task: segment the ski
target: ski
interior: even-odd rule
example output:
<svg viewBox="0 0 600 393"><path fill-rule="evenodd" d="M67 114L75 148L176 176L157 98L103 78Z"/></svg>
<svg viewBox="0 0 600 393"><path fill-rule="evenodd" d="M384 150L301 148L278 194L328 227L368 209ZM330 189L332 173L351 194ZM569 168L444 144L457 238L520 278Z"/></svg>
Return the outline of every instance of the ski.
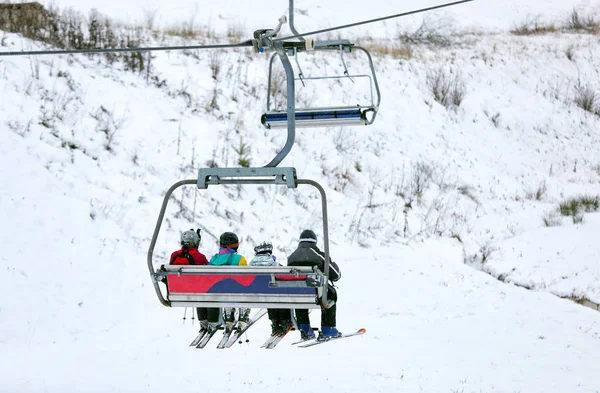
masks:
<svg viewBox="0 0 600 393"><path fill-rule="evenodd" d="M233 332L236 328L235 325L238 321L235 321L231 328L227 327L225 328L222 339L221 340L217 346L218 349L223 349L228 342Z"/></svg>
<svg viewBox="0 0 600 393"><path fill-rule="evenodd" d="M264 348L268 349L272 349L276 347L279 343L288 333L294 329L294 325L292 325L284 332L274 336L274 339L270 341L268 345Z"/></svg>
<svg viewBox="0 0 600 393"><path fill-rule="evenodd" d="M271 343L273 341L278 337L278 334L274 334L270 336L269 337L261 346L261 348L267 348Z"/></svg>
<svg viewBox="0 0 600 393"><path fill-rule="evenodd" d="M196 348L201 349L205 347L213 336L214 336L218 329L213 329L215 330L209 329L202 339L196 347Z"/></svg>
<svg viewBox="0 0 600 393"><path fill-rule="evenodd" d="M229 348L249 329L252 325L266 314L267 314L267 309L260 309L248 322L246 326L242 329L238 326L231 335L228 342L225 344L224 348Z"/></svg>
<svg viewBox="0 0 600 393"><path fill-rule="evenodd" d="M199 333L196 337L190 344L190 346L194 346L198 345L206 333L207 331L206 329L202 328L199 332Z"/></svg>
<svg viewBox="0 0 600 393"><path fill-rule="evenodd" d="M302 345L298 345L298 347L303 348L305 348L329 342L334 341L341 339L355 336L362 335L366 333L366 328L362 328L353 333L347 334L342 334L341 336L337 337L328 338L322 339L321 340L317 339Z"/></svg>
<svg viewBox="0 0 600 393"><path fill-rule="evenodd" d="M304 343L307 343L317 339L316 337L314 338L306 339L302 339L298 341L292 343L291 345L296 345Z"/></svg>
<svg viewBox="0 0 600 393"><path fill-rule="evenodd" d="M302 339L298 341L292 343L291 345L296 345L309 342L310 341L316 340L318 336L316 335L312 338ZM312 328L313 331L317 331L319 329L315 327Z"/></svg>

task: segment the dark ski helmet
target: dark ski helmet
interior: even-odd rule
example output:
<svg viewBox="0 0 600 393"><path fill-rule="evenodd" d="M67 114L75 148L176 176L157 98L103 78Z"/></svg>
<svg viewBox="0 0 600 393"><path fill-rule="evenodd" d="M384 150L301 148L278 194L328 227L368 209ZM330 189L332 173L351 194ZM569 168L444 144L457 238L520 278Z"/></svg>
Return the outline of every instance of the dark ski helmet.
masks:
<svg viewBox="0 0 600 393"><path fill-rule="evenodd" d="M199 234L192 229L186 231L181 234L181 238L180 238L182 246L193 247L197 248L199 246L200 240Z"/></svg>
<svg viewBox="0 0 600 393"><path fill-rule="evenodd" d="M220 245L224 247L231 248L237 248L239 245L239 241L238 237L235 233L231 232L224 232L220 237Z"/></svg>
<svg viewBox="0 0 600 393"><path fill-rule="evenodd" d="M299 241L302 242L311 242L316 243L317 241L317 237L314 231L308 229L303 231L302 230Z"/></svg>
<svg viewBox="0 0 600 393"><path fill-rule="evenodd" d="M255 247L254 250L256 254L263 254L267 253L271 254L273 249L273 247L271 243L269 242L263 242Z"/></svg>

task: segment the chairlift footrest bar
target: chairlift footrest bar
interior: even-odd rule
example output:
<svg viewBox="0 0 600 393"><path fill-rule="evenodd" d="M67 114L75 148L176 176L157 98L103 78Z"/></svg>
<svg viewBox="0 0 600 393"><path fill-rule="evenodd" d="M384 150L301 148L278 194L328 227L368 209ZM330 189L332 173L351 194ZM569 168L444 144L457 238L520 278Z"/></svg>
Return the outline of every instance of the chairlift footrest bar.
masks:
<svg viewBox="0 0 600 393"><path fill-rule="evenodd" d="M207 189L209 185L228 184L275 184L286 185L290 188L297 188L297 178L295 168L291 167L263 167L259 168L200 168L198 171L198 178L197 187L200 189Z"/></svg>
<svg viewBox="0 0 600 393"><path fill-rule="evenodd" d="M349 109L347 108L304 111L300 110L295 112L295 121L296 127L334 126L347 125L360 125L364 126L370 124L365 112L373 109L369 107L367 108L358 107ZM271 111L263 114L261 118L262 124L267 128L283 128L287 127L288 113L281 111Z"/></svg>

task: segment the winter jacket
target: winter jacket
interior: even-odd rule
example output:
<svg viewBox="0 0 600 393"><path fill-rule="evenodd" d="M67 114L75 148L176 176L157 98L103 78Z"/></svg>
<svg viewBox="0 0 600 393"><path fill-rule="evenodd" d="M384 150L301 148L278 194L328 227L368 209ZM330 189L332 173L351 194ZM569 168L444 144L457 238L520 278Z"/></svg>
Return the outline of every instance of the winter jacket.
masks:
<svg viewBox="0 0 600 393"><path fill-rule="evenodd" d="M190 265L189 260L185 257L183 255L186 248L185 247L171 254L170 263L172 265ZM197 248L189 247L186 252L194 259L195 265L208 265L208 261L205 255L199 252Z"/></svg>
<svg viewBox="0 0 600 393"><path fill-rule="evenodd" d="M300 242L297 249L288 257L288 266L317 266L323 273L324 271L325 254L319 249L315 243L306 241L308 242ZM329 280L334 282L339 280L341 277L341 272L337 264L330 259L329 266Z"/></svg>
<svg viewBox="0 0 600 393"><path fill-rule="evenodd" d="M247 262L245 258L241 255L237 254L234 250L225 248L221 248L218 253L214 255L209 262L209 265L220 266L226 265L237 266L247 266Z"/></svg>
<svg viewBox="0 0 600 393"><path fill-rule="evenodd" d="M250 261L249 265L252 266L280 266L280 264L276 262L275 258L273 255L269 254L258 254Z"/></svg>

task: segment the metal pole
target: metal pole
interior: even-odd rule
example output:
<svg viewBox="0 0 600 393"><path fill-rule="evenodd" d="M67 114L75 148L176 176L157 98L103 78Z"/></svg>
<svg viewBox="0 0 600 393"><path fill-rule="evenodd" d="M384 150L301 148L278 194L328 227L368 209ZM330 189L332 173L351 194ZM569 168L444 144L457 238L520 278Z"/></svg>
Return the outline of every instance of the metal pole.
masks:
<svg viewBox="0 0 600 393"><path fill-rule="evenodd" d="M294 35L298 36L299 34L295 27L294 22L294 2L293 0L289 0L289 23L290 29ZM301 41L305 41L305 37L298 37Z"/></svg>
<svg viewBox="0 0 600 393"><path fill-rule="evenodd" d="M293 69L281 42L275 44L275 49L281 60L287 77L287 115L288 135L286 143L283 148L270 163L264 166L266 167L276 167L287 155L290 151L294 143L295 137L295 82Z"/></svg>
<svg viewBox="0 0 600 393"><path fill-rule="evenodd" d="M367 55L369 62L369 64L373 78L374 83L376 91L377 98L377 102L375 106L376 110L375 109L375 114L371 120L369 124L371 124L374 122L381 100L381 95L373 63L371 55L369 51L362 47L358 46L354 46L353 49L361 50L362 51Z"/></svg>

